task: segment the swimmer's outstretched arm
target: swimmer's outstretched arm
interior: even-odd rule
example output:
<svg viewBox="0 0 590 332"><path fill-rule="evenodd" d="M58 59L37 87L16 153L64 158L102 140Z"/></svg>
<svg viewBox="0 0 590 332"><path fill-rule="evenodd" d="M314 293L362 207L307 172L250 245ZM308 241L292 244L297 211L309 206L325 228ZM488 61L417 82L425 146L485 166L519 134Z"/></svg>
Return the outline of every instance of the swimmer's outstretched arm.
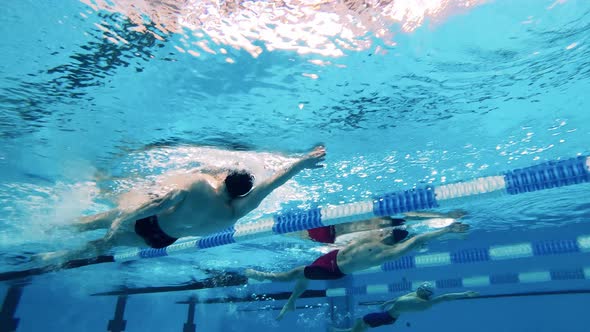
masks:
<svg viewBox="0 0 590 332"><path fill-rule="evenodd" d="M450 225L441 229L417 235L402 242L389 247L381 256L385 259L395 259L423 245L432 240L448 233L463 233L468 232L469 226L459 222L455 222Z"/></svg>
<svg viewBox="0 0 590 332"><path fill-rule="evenodd" d="M454 210L447 213L441 213L425 211L419 211L407 212L404 214L405 218L410 219L419 219L442 218L448 218L459 219L467 215L467 211L458 209L459 210Z"/></svg>
<svg viewBox="0 0 590 332"><path fill-rule="evenodd" d="M465 291L467 292L455 293L451 293L445 294L435 297L431 300L429 301L433 304L436 304L453 300L465 298L475 297L479 295L479 293L472 291Z"/></svg>
<svg viewBox="0 0 590 332"><path fill-rule="evenodd" d="M396 253L399 255L404 254L423 245L432 240L450 232L449 226L438 230L425 233L414 236L403 242L397 244L393 246L389 249L392 253Z"/></svg>
<svg viewBox="0 0 590 332"><path fill-rule="evenodd" d="M317 164L324 160L326 152L324 146L318 146L305 156L277 173L269 179L264 181L255 187L248 195L233 202L233 206L238 216L241 217L259 206L263 199L267 197L270 193L287 182L287 181L300 172L305 169L320 168L324 166Z"/></svg>

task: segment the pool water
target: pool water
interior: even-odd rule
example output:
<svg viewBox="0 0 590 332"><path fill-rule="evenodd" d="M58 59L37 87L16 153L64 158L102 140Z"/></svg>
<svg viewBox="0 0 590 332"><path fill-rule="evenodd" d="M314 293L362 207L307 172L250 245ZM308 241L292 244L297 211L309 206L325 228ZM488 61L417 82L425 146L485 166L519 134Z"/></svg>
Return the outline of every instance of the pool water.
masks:
<svg viewBox="0 0 590 332"><path fill-rule="evenodd" d="M589 156L590 114L586 96L590 90L590 2L569 0L492 1L175 1L77 0L39 2L26 0L5 2L0 17L3 40L0 45L0 273L35 268L30 256L44 252L76 248L103 235L101 231L78 234L64 227L78 217L109 210L129 191L164 193L169 189L160 185L164 176L202 166L232 167L236 165L251 169L258 181L271 176L318 144L326 145L327 157L322 169L304 171L275 191L239 223L251 223L280 211L367 201L380 194L428 185L438 186L571 157ZM424 280L458 280L488 297L444 304L429 311L405 316L392 328L411 331L441 330L474 331L588 331L582 317L589 298L590 255L582 250L561 249L548 255L362 274L336 282L313 282L309 289L365 288L343 296L302 298L295 313L279 323L274 319L284 301L239 301L235 299L259 299L291 291L292 283L261 284L128 296L124 311L125 331L181 331L187 319L188 306L177 301L216 299L224 303L195 305L196 331L324 331L331 326L343 327L378 308L367 304L405 294L402 289L388 294L367 292L365 286ZM0 313L0 331L11 331L10 317L20 318L17 331L114 331L117 297L92 294L137 287L178 287L211 277L212 270L242 273L246 267L278 272L311 262L330 248L292 237L271 236L248 242L146 260L96 265L3 282L0 293L21 301L13 311L6 299ZM577 185L515 196L500 195L458 202L438 210L466 209L470 236L437 241L415 255L426 255L502 245L573 242L590 233L590 184ZM483 285L477 277L519 275L518 283L509 278ZM412 229L416 234L433 229L426 224ZM467 290L450 285L448 291Z"/></svg>

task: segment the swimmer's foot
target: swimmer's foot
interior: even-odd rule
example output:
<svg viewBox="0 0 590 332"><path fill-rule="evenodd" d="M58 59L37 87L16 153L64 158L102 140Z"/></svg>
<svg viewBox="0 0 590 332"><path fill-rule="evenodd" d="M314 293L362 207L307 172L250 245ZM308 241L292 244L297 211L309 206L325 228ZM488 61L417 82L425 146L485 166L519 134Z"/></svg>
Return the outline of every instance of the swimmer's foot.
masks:
<svg viewBox="0 0 590 332"><path fill-rule="evenodd" d="M352 330L350 329L343 329L334 327L330 327L330 332L348 332Z"/></svg>
<svg viewBox="0 0 590 332"><path fill-rule="evenodd" d="M258 271L251 269L247 269L244 271L244 275L249 278L252 279L259 281L262 281L266 279L266 273L259 271Z"/></svg>
<svg viewBox="0 0 590 332"><path fill-rule="evenodd" d="M290 301L288 301L284 306L279 314L276 319L277 321L282 320L282 319L287 312L296 310L295 309L295 304Z"/></svg>
<svg viewBox="0 0 590 332"><path fill-rule="evenodd" d="M42 264L61 264L67 261L69 257L68 251L62 251L49 252L37 254L31 256L31 262Z"/></svg>

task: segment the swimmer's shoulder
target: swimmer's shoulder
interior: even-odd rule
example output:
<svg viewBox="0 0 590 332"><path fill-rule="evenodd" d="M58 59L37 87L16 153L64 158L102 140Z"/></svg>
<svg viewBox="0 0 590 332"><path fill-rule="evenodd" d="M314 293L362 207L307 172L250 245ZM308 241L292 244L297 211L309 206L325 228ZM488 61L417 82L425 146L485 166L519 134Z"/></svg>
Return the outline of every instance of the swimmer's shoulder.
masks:
<svg viewBox="0 0 590 332"><path fill-rule="evenodd" d="M187 190L190 191L214 190L219 186L219 180L212 176L208 174L198 173L194 173L191 177L187 184Z"/></svg>
<svg viewBox="0 0 590 332"><path fill-rule="evenodd" d="M399 299L398 297L396 302L400 303L401 304L411 302L415 302L418 300L424 301L417 296L415 292L413 292L400 296Z"/></svg>

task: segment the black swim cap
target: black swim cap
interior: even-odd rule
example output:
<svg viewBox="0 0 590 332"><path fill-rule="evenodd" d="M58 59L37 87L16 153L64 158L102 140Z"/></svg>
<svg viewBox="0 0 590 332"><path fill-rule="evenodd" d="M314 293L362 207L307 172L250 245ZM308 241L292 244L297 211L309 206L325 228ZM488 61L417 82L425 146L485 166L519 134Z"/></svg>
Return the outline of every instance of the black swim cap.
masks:
<svg viewBox="0 0 590 332"><path fill-rule="evenodd" d="M244 170L231 170L225 179L225 183L226 189L231 199L245 196L252 190L254 181L254 176Z"/></svg>

